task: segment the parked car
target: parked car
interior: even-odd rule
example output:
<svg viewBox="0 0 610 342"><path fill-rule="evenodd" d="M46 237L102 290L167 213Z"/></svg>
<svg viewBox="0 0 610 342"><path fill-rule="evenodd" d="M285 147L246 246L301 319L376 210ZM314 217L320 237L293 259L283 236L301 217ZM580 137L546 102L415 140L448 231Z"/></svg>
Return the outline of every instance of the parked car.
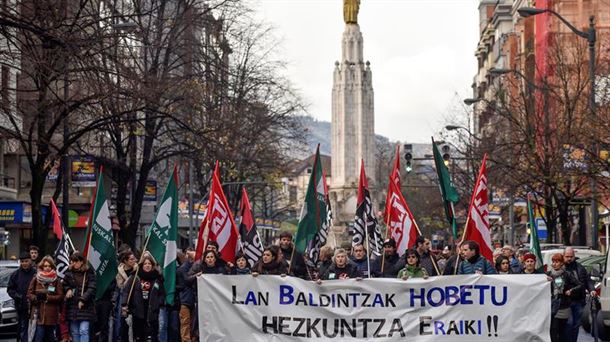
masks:
<svg viewBox="0 0 610 342"><path fill-rule="evenodd" d="M19 262L20 261L14 260L0 260L0 270L6 269L10 269L15 270L20 267Z"/></svg>
<svg viewBox="0 0 610 342"><path fill-rule="evenodd" d="M591 249L588 247L573 246L575 253L575 257L578 259L583 259L590 256L601 256L602 254L600 251ZM546 250L542 250L541 252L543 260L543 264L546 270L551 263L551 260L553 255L558 253L563 254L566 247L561 247L559 248L550 249Z"/></svg>
<svg viewBox="0 0 610 342"><path fill-rule="evenodd" d="M11 274L16 270L12 268L8 268L4 269L0 269L0 334L4 335L17 336L17 325L18 319L13 299L8 296L7 289L8 284Z"/></svg>

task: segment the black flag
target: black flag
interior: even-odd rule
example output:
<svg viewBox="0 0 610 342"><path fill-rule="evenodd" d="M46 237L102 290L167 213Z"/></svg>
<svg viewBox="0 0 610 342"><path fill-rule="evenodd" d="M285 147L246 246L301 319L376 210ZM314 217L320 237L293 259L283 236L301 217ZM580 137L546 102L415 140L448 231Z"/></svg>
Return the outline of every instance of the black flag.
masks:
<svg viewBox="0 0 610 342"><path fill-rule="evenodd" d="M378 256L381 255L383 239L378 225L372 209L372 203L364 168L364 164L362 163L361 167L356 214L353 230L352 246L360 244L366 247L369 252ZM367 234L368 236L368 248L366 245Z"/></svg>
<svg viewBox="0 0 610 342"><path fill-rule="evenodd" d="M319 231L315 234L314 238L310 241L307 252L307 256L312 266L313 265L317 264L319 257L321 247L325 245L328 237L329 230L332 224L332 213L329 196L328 188L326 184L326 174L324 170L322 172L322 177L324 189L324 195L326 211L326 216Z"/></svg>
<svg viewBox="0 0 610 342"><path fill-rule="evenodd" d="M243 188L241 206L242 217L239 228L242 244L242 249L251 268L261 257L263 252L263 246L257 231L255 223L252 216L252 212L247 193L245 188Z"/></svg>

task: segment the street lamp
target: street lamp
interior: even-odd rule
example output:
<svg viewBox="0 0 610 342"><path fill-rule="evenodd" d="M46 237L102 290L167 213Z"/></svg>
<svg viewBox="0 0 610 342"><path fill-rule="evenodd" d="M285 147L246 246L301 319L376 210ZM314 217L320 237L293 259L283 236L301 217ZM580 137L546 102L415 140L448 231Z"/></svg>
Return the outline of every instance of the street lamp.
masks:
<svg viewBox="0 0 610 342"><path fill-rule="evenodd" d="M591 122L594 122L596 117L595 90L595 51L596 37L595 18L593 15L589 17L589 28L587 32L579 30L562 16L556 12L550 9L541 9L529 7L523 7L517 10L520 15L525 18L547 12L556 17L568 27L572 32L588 41L589 51L589 67L590 87L589 102ZM591 219L592 223L591 230L592 247L597 249L598 227L598 214L596 194L596 182L595 178L592 174L590 177L591 205ZM593 138L593 151L597 156L597 146Z"/></svg>

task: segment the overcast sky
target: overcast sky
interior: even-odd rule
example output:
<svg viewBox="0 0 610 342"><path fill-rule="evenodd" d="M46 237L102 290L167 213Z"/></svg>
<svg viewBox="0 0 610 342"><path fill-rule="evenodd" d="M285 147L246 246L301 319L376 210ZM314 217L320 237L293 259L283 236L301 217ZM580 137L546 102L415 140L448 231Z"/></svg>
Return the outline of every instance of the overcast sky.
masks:
<svg viewBox="0 0 610 342"><path fill-rule="evenodd" d="M474 53L478 39L478 0L361 0L359 23L364 39L364 57L371 62L375 95L375 132L394 140L417 142L430 142L430 136L438 132L460 106L460 100L472 96L470 86L476 71L476 61ZM288 76L308 104L310 113L314 118L331 121L331 103L332 75L335 61L341 60L341 40L344 27L342 8L343 0L252 0L258 10L258 15L276 28L275 34L280 40L280 56L288 62Z"/></svg>

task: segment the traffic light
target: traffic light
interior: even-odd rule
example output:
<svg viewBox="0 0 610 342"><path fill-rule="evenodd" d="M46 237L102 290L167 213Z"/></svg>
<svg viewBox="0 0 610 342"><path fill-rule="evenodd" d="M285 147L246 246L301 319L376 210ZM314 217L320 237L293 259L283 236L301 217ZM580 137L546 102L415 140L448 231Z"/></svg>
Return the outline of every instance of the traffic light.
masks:
<svg viewBox="0 0 610 342"><path fill-rule="evenodd" d="M405 165L405 169L408 174L412 171L412 161L413 157L412 150L412 144L404 144L403 147L404 151Z"/></svg>
<svg viewBox="0 0 610 342"><path fill-rule="evenodd" d="M450 146L446 144L442 146L442 157L446 166L449 166L451 156L450 155Z"/></svg>

